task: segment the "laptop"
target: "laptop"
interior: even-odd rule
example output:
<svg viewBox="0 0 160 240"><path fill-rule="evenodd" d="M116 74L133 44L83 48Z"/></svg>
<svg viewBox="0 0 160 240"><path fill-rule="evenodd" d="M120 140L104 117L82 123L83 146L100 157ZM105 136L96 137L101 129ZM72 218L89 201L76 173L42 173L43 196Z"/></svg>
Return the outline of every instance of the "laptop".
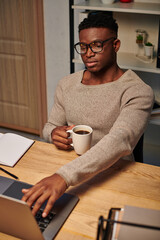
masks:
<svg viewBox="0 0 160 240"><path fill-rule="evenodd" d="M77 196L71 194L65 193L57 200L52 209L49 215L44 219L40 216L46 204L46 202L43 204L40 210L34 218L30 208L25 202L21 201L23 195L22 188L30 188L32 185L1 176L0 177L0 232L22 239L29 240L49 240L54 239L56 235L78 202L79 200Z"/></svg>

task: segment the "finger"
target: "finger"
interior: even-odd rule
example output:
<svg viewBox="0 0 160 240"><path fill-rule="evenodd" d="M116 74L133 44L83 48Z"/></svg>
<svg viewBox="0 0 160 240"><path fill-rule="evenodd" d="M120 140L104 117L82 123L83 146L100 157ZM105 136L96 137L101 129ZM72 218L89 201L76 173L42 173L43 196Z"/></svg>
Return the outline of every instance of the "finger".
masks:
<svg viewBox="0 0 160 240"><path fill-rule="evenodd" d="M66 138L63 137L58 135L54 135L52 139L54 143L54 141L60 142L65 144L69 144L70 142L70 138L67 137L69 137L69 133L66 134L68 134Z"/></svg>
<svg viewBox="0 0 160 240"><path fill-rule="evenodd" d="M56 200L56 198L52 196L51 196L48 201L46 206L43 212L42 217L45 217L43 218L47 217L47 216L51 210Z"/></svg>
<svg viewBox="0 0 160 240"><path fill-rule="evenodd" d="M44 187L43 187L36 186L32 187L29 191L25 193L24 197L21 199L26 202L27 202L27 204L31 207L33 204L37 199L38 197L42 195L44 191Z"/></svg>
<svg viewBox="0 0 160 240"><path fill-rule="evenodd" d="M26 202L29 196L30 196L30 192L32 191L33 187L32 188L26 189L22 189L22 191L24 194L22 198L21 199L21 200Z"/></svg>
<svg viewBox="0 0 160 240"><path fill-rule="evenodd" d="M54 132L53 137L57 135L57 136L61 136L63 138L67 138L68 136L67 129L68 131L67 127L68 128L67 126L61 126L63 127L56 128L56 130Z"/></svg>
<svg viewBox="0 0 160 240"><path fill-rule="evenodd" d="M60 149L67 150L71 149L73 147L69 144L64 144L60 142L55 141L52 143L54 143L56 147ZM70 142L72 143L72 139Z"/></svg>
<svg viewBox="0 0 160 240"><path fill-rule="evenodd" d="M66 130L70 130L74 127L76 126L74 125L70 125L72 126L68 126Z"/></svg>
<svg viewBox="0 0 160 240"><path fill-rule="evenodd" d="M28 192L30 190L28 189L22 189L22 193L24 193L24 194Z"/></svg>
<svg viewBox="0 0 160 240"><path fill-rule="evenodd" d="M39 208L43 202L41 200L41 196L43 196L45 192L44 193L44 188L43 187L39 189L37 189L34 193L33 191L32 195L28 198L27 203L30 207L36 202L36 205L38 209L39 209Z"/></svg>
<svg viewBox="0 0 160 240"><path fill-rule="evenodd" d="M45 201L49 198L49 193L45 192L47 193L43 193L36 201L32 210L32 214L35 216L37 212Z"/></svg>
<svg viewBox="0 0 160 240"><path fill-rule="evenodd" d="M54 137L55 136L59 136L63 138L68 138L68 132L64 131L57 131L55 135L54 134L53 139Z"/></svg>

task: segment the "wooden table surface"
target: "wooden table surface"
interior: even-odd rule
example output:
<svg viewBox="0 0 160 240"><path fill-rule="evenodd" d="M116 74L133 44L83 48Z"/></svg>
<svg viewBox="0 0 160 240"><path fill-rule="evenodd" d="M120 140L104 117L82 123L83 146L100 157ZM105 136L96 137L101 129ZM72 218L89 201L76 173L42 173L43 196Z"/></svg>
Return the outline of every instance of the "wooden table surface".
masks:
<svg viewBox="0 0 160 240"><path fill-rule="evenodd" d="M80 199L80 200L56 237L56 240L83 240L96 239L98 219L100 215L107 217L109 209L112 207L124 207L124 205L128 205L151 208L152 209L160 209L160 167L144 164L120 160L110 168L84 183L78 186L69 188L67 192L77 195ZM42 142L35 142L33 145L13 168L5 167L4 168L18 176L20 181L24 181L33 184L45 177L50 175L63 165L76 158L77 156L74 151L69 151L69 152L56 149L54 145ZM10 240L17 239L7 235L0 233L0 240ZM10 177L2 172L0 172L2 176Z"/></svg>

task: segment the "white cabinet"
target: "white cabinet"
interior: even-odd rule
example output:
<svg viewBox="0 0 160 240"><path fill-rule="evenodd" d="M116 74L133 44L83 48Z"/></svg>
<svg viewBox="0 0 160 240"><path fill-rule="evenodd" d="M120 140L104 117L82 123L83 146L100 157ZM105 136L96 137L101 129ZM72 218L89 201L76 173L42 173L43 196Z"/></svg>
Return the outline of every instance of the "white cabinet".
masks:
<svg viewBox="0 0 160 240"><path fill-rule="evenodd" d="M93 10L102 11L109 11L113 12L113 17L116 19L119 26L119 38L122 42L120 50L118 54L118 63L122 69L130 69L138 71L148 72L158 74L160 73L160 68L157 68L157 60L158 38L159 31L160 11L160 3L152 3L136 2L126 3L116 2L112 4L104 4L99 0L88 0L86 1L77 1L81 3L76 3L76 1L71 1L74 3L71 5L72 11L75 15L79 14L79 11ZM147 40L152 42L154 45L154 58L152 62L146 62L136 56L138 51L138 47L136 43L136 29L144 29L147 33ZM71 50L72 54L71 65L78 64L82 63L79 57L74 53L73 46ZM71 29L73 34L74 30ZM76 29L73 24L74 29Z"/></svg>

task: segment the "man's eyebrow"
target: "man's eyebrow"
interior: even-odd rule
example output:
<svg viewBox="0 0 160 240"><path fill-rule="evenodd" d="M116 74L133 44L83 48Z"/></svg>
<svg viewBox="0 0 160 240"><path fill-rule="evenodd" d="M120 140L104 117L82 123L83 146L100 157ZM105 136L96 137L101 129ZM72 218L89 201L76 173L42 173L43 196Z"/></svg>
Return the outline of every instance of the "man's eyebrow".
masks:
<svg viewBox="0 0 160 240"><path fill-rule="evenodd" d="M104 40L100 39L96 39L88 43L89 44L95 42L99 41L102 42ZM78 42L82 44L87 44L86 42L82 41Z"/></svg>

